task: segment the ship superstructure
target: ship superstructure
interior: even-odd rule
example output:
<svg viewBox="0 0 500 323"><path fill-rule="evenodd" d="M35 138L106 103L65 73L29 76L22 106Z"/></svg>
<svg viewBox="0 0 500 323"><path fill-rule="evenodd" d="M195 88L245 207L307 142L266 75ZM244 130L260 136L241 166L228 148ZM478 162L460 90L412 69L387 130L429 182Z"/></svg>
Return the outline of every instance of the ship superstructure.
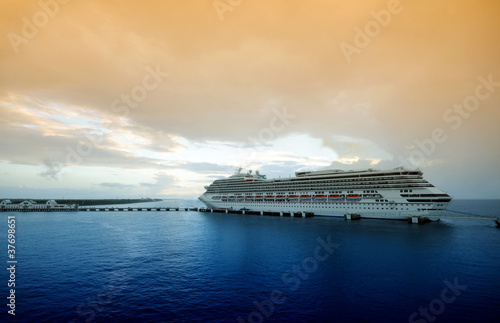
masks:
<svg viewBox="0 0 500 323"><path fill-rule="evenodd" d="M335 170L305 171L296 172L294 177L268 179L257 171L254 175L251 170L243 173L240 168L235 174L227 178L215 180L199 198L207 207L215 209L244 210L271 212L311 212L316 215L342 217L348 214L355 214L365 218L395 219L404 220L416 216L440 216L452 199L449 195L434 186L423 178L422 170L399 167L391 170L377 170L373 169L350 171Z"/></svg>

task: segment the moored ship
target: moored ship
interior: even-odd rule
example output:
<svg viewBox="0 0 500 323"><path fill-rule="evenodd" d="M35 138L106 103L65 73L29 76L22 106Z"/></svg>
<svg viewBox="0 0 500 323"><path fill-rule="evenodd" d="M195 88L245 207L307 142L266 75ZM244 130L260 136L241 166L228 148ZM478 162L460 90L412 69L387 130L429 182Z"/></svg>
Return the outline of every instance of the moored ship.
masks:
<svg viewBox="0 0 500 323"><path fill-rule="evenodd" d="M245 210L272 212L307 212L322 216L343 217L354 214L363 218L407 220L412 217L428 216L440 217L453 198L424 179L422 170L399 167L391 170L377 170L371 169L354 171L331 170L309 171L296 172L295 177L268 179L257 171L252 175L252 171L244 172L240 169L233 175L227 178L215 180L199 198L208 207L214 209Z"/></svg>

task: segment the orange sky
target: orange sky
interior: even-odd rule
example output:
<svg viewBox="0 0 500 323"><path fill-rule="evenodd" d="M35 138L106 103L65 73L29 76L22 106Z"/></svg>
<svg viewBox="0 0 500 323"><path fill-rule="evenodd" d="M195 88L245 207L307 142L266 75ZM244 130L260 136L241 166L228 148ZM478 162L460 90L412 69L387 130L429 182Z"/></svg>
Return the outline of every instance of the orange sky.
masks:
<svg viewBox="0 0 500 323"><path fill-rule="evenodd" d="M377 163L381 168L399 165L422 168L430 181L457 197L497 197L500 189L499 155L500 89L500 3L496 1L247 1L120 1L36 1L2 1L0 24L0 165L4 178L0 187L0 195L9 197L60 194L63 189L84 195L99 189L106 195L121 196L129 188L146 195L194 197L217 176L225 175L236 166L259 168L272 176L286 176L297 169L314 169L358 160L351 168L358 168ZM82 159L68 158L68 147L75 149L91 133L98 141ZM284 123L276 117L285 110L294 117ZM462 184L475 185L473 193Z"/></svg>

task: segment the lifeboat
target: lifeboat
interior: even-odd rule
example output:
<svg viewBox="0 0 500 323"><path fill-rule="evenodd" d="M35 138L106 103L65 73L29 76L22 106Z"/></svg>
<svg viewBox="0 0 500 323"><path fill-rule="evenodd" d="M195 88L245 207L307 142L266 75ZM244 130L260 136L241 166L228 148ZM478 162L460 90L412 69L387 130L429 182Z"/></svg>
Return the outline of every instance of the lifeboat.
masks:
<svg viewBox="0 0 500 323"><path fill-rule="evenodd" d="M246 196L246 199L254 199L254 196Z"/></svg>
<svg viewBox="0 0 500 323"><path fill-rule="evenodd" d="M243 199L245 197L241 196L236 197L239 199Z"/></svg>
<svg viewBox="0 0 500 323"><path fill-rule="evenodd" d="M303 199L310 199L311 197L311 195L301 195L300 198Z"/></svg>
<svg viewBox="0 0 500 323"><path fill-rule="evenodd" d="M235 199L237 197L235 196L230 196L229 199Z"/></svg>
<svg viewBox="0 0 500 323"><path fill-rule="evenodd" d="M285 199L285 196L279 195L275 197L277 198L275 199Z"/></svg>
<svg viewBox="0 0 500 323"><path fill-rule="evenodd" d="M263 199L263 196L257 196L254 198L259 199Z"/></svg>
<svg viewBox="0 0 500 323"><path fill-rule="evenodd" d="M227 198L228 197L224 196L223 195L222 200L227 200Z"/></svg>
<svg viewBox="0 0 500 323"><path fill-rule="evenodd" d="M326 199L327 196L325 195L315 195L315 199Z"/></svg>
<svg viewBox="0 0 500 323"><path fill-rule="evenodd" d="M273 199L276 197L272 196L266 196L265 199Z"/></svg>
<svg viewBox="0 0 500 323"><path fill-rule="evenodd" d="M290 195L289 194L288 199L296 199L299 197L296 195Z"/></svg>
<svg viewBox="0 0 500 323"><path fill-rule="evenodd" d="M331 199L342 199L342 196L338 195L329 195L328 198Z"/></svg>
<svg viewBox="0 0 500 323"><path fill-rule="evenodd" d="M350 199L361 199L361 195L354 195L350 194L352 195L347 195L347 198Z"/></svg>

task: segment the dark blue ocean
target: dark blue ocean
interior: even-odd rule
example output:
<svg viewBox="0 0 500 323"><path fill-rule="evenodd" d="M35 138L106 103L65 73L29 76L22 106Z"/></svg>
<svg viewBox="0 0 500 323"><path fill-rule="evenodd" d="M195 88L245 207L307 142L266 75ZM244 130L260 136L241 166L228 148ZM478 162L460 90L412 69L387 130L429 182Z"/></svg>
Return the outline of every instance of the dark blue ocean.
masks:
<svg viewBox="0 0 500 323"><path fill-rule="evenodd" d="M349 221L332 218L301 218L190 212L163 212L1 213L0 240L3 244L2 259L7 269L7 215L16 215L16 229L15 316L7 314L9 270L3 269L0 276L1 296L4 301L0 321L27 322L418 322L500 322L500 229L495 227L493 220L449 219L423 225L414 225L398 221L371 220ZM448 208L456 211L488 216L500 216L500 200L455 200ZM179 203L195 206L195 201L164 201L150 205L174 206Z"/></svg>

